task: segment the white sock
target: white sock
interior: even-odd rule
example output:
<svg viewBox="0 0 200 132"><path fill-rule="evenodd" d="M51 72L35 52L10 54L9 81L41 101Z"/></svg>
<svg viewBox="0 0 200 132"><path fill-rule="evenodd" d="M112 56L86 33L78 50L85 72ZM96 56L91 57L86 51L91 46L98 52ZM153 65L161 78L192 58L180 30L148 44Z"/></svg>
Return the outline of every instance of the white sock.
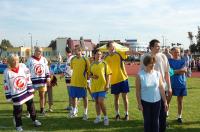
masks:
<svg viewBox="0 0 200 132"><path fill-rule="evenodd" d="M108 119L108 116L104 116L104 120Z"/></svg>
<svg viewBox="0 0 200 132"><path fill-rule="evenodd" d="M78 109L76 108L77 107L73 108L73 114L74 114L78 113Z"/></svg>
<svg viewBox="0 0 200 132"><path fill-rule="evenodd" d="M116 115L120 115L119 110L117 110L116 113Z"/></svg>
<svg viewBox="0 0 200 132"><path fill-rule="evenodd" d="M183 118L181 117L183 116L178 114L178 118Z"/></svg>
<svg viewBox="0 0 200 132"><path fill-rule="evenodd" d="M97 115L97 117L95 118L101 119L101 115Z"/></svg>
<svg viewBox="0 0 200 132"><path fill-rule="evenodd" d="M86 107L84 110L84 114L87 115L88 109Z"/></svg>
<svg viewBox="0 0 200 132"><path fill-rule="evenodd" d="M127 112L126 110L125 115L128 115L128 111Z"/></svg>

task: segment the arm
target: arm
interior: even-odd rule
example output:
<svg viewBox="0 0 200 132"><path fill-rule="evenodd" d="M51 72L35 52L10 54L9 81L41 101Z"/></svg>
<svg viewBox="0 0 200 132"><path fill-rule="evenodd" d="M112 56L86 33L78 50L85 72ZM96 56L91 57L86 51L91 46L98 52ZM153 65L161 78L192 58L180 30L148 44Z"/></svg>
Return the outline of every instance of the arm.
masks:
<svg viewBox="0 0 200 132"><path fill-rule="evenodd" d="M174 70L174 73L177 74L185 74L187 72L187 68L186 67L176 70Z"/></svg>
<svg viewBox="0 0 200 132"><path fill-rule="evenodd" d="M141 53L133 50L128 50L130 51L126 51L126 55L141 55Z"/></svg>
<svg viewBox="0 0 200 132"><path fill-rule="evenodd" d="M165 90L162 83L162 78L160 76L159 83L159 88L163 102L164 102L165 110L166 112L168 110L168 106L167 101L165 94Z"/></svg>
<svg viewBox="0 0 200 132"><path fill-rule="evenodd" d="M168 91L166 92L168 92L168 96L171 97L172 96L172 92L171 83L169 72L165 72L165 79L168 87Z"/></svg>
<svg viewBox="0 0 200 132"><path fill-rule="evenodd" d="M136 96L138 105L138 109L142 111L143 111L143 109L141 101L141 84L139 75L137 75L135 83L136 85Z"/></svg>
<svg viewBox="0 0 200 132"><path fill-rule="evenodd" d="M10 102L12 100L11 89L9 83L8 76L7 78L8 74L7 72L4 72L4 88L6 99L6 100Z"/></svg>
<svg viewBox="0 0 200 132"><path fill-rule="evenodd" d="M27 84L27 88L28 92L34 92L34 88L32 86L31 75L29 70L26 66L25 64L24 67L25 70L24 71L26 75Z"/></svg>
<svg viewBox="0 0 200 132"><path fill-rule="evenodd" d="M106 76L106 80L105 91L108 91L110 83L111 75L111 74L107 75Z"/></svg>
<svg viewBox="0 0 200 132"><path fill-rule="evenodd" d="M51 81L49 68L48 63L45 57L45 74L47 81L47 85L50 86L51 85Z"/></svg>

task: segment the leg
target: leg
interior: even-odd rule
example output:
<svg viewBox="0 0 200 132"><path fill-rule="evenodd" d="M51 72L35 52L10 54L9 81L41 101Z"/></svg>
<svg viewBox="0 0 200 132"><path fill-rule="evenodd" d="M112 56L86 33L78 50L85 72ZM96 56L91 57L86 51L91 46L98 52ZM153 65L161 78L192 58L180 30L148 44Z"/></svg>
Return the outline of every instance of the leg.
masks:
<svg viewBox="0 0 200 132"><path fill-rule="evenodd" d="M114 94L114 99L115 109L116 115L119 115L119 94Z"/></svg>
<svg viewBox="0 0 200 132"><path fill-rule="evenodd" d="M142 100L143 111L144 125L144 132L148 132L151 131L151 104L147 102L143 101Z"/></svg>
<svg viewBox="0 0 200 132"><path fill-rule="evenodd" d="M30 116L33 122L34 121L36 120L36 113L34 104L33 99L30 100L26 102L28 112L30 113Z"/></svg>
<svg viewBox="0 0 200 132"><path fill-rule="evenodd" d="M101 110L105 117L106 116L107 116L106 108L104 102L104 97L99 97L98 99L99 105Z"/></svg>
<svg viewBox="0 0 200 132"><path fill-rule="evenodd" d="M53 103L53 91L52 86L48 86L47 90L48 94L48 99L49 109L51 112L52 108L51 110Z"/></svg>
<svg viewBox="0 0 200 132"><path fill-rule="evenodd" d="M40 110L41 108L40 113L44 113L45 101L45 91L39 91L40 103Z"/></svg>
<svg viewBox="0 0 200 132"><path fill-rule="evenodd" d="M163 131L159 131L159 118L161 103L161 101L159 101L154 103L153 103L151 107L152 111L151 114L152 119L151 117L151 128L152 132L165 132Z"/></svg>
<svg viewBox="0 0 200 132"><path fill-rule="evenodd" d="M68 107L70 107L72 106L72 98L70 96L70 87L68 83L67 82L67 86L68 98L68 104L69 102Z"/></svg>
<svg viewBox="0 0 200 132"><path fill-rule="evenodd" d="M22 126L22 118L21 120L22 112L22 105L15 106L14 104L13 109L13 114L15 119L16 125L16 127Z"/></svg>
<svg viewBox="0 0 200 132"><path fill-rule="evenodd" d="M98 97L95 101L95 105L96 111L97 116L100 116L101 112L100 110L101 110L99 99Z"/></svg>
<svg viewBox="0 0 200 132"><path fill-rule="evenodd" d="M178 115L179 117L177 118L181 118L182 114L183 104L183 96L177 96L178 110Z"/></svg>
<svg viewBox="0 0 200 132"><path fill-rule="evenodd" d="M124 101L124 107L126 115L128 115L128 105L129 107L128 94L126 93L122 93L123 103Z"/></svg>
<svg viewBox="0 0 200 132"><path fill-rule="evenodd" d="M87 115L88 103L88 99L86 95L85 97L83 97L84 110L84 114Z"/></svg>
<svg viewBox="0 0 200 132"><path fill-rule="evenodd" d="M166 128L166 113L164 107L164 103L162 99L161 100L161 105L160 109L159 122L159 132L165 132Z"/></svg>

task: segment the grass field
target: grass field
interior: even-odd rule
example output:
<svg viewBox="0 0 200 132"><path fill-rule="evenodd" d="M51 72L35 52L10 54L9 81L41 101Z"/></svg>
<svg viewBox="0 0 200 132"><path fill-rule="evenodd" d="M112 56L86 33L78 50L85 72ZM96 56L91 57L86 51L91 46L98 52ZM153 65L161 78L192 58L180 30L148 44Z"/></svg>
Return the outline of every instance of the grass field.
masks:
<svg viewBox="0 0 200 132"><path fill-rule="evenodd" d="M63 131L71 131L82 132L91 131L95 132L96 131L100 132L105 131L128 132L126 131L137 132L143 132L143 121L141 112L137 108L135 93L134 77L130 77L129 82L131 89L129 96L130 107L129 109L130 121L120 121L116 122L113 117L115 116L113 98L109 93L106 99L107 110L110 121L110 126L104 126L103 123L99 124L93 124L93 121L96 117L94 104L89 96L89 121L83 121L81 117L83 112L82 101L80 102L79 107L79 114L77 118L73 119L67 119L67 111L63 109L66 107L67 101L66 87L64 81L65 80L58 80L58 85L54 89L54 104L53 109L55 110L51 113L47 113L47 116L43 117L38 116L38 119L42 122L42 126L38 128L33 127L32 122L27 118L23 115L23 129L26 131L56 131L54 132ZM188 96L184 98L183 123L182 125L178 125L175 120L177 113L177 106L176 99L177 98L173 97L170 108L170 115L168 119L169 127L166 132L200 132L200 93L199 78L188 78ZM1 74L0 76L1 84L0 95L0 131L6 132L10 131L14 131L15 129L12 122L12 104L6 102L3 89L3 79ZM38 97L37 92L34 99L36 108L38 111L39 109ZM121 99L120 104L120 111L122 117L123 113L123 104ZM26 112L26 107L24 104L24 110L23 114L27 113Z"/></svg>

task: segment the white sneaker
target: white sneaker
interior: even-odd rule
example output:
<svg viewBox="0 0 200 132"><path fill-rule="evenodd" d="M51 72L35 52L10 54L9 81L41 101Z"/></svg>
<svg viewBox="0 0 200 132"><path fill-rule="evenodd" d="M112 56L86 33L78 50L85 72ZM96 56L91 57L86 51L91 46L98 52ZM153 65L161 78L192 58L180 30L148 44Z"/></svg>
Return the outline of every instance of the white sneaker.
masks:
<svg viewBox="0 0 200 132"><path fill-rule="evenodd" d="M77 117L77 116L76 112L75 114L73 113L69 113L68 116L68 118L73 118Z"/></svg>
<svg viewBox="0 0 200 132"><path fill-rule="evenodd" d="M97 124L101 122L101 119L100 118L97 118L94 120L94 124Z"/></svg>
<svg viewBox="0 0 200 132"><path fill-rule="evenodd" d="M83 118L81 119L85 120L88 120L88 116L85 114L83 114Z"/></svg>
<svg viewBox="0 0 200 132"><path fill-rule="evenodd" d="M41 122L40 122L37 120L36 119L33 123L34 126L37 127L38 127L42 125Z"/></svg>
<svg viewBox="0 0 200 132"><path fill-rule="evenodd" d="M23 130L22 126L18 126L20 127L16 127L16 131L20 132L24 131Z"/></svg>
<svg viewBox="0 0 200 132"><path fill-rule="evenodd" d="M109 125L109 119L104 119L104 125L107 126Z"/></svg>

